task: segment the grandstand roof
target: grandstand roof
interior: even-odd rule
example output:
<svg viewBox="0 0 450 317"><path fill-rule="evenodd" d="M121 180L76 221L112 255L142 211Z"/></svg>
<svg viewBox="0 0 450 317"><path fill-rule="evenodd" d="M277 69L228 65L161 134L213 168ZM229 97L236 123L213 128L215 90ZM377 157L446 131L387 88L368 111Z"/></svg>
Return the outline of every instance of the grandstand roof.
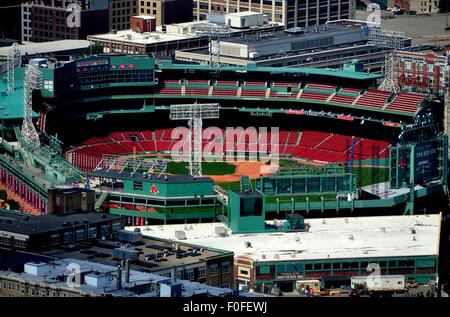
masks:
<svg viewBox="0 0 450 317"><path fill-rule="evenodd" d="M175 230L185 231L186 239L182 242L196 245L231 251L237 256L247 256L256 261L267 262L279 261L333 259L420 256L435 256L439 254L441 213L433 215L391 216L309 219L304 221L311 226L307 232L286 232L278 231L274 232L243 234L232 234L225 237L218 236L215 232L215 227L224 227L223 223L210 223L192 224L192 228L186 231L183 225L148 226L141 228L141 234L176 241ZM247 247L245 242L251 242L251 248ZM135 229L131 226L129 230ZM415 230L414 235L411 229Z"/></svg>
<svg viewBox="0 0 450 317"><path fill-rule="evenodd" d="M23 109L24 93L24 89L22 80L16 80L15 83L16 90L12 92L6 92L7 88L6 78L6 74L3 76L0 75L0 93L1 91L0 100L0 118L4 120L13 119L19 119L23 118ZM37 117L37 113L33 112L33 116Z"/></svg>
<svg viewBox="0 0 450 317"><path fill-rule="evenodd" d="M371 80L383 77L379 74L375 74L360 72L356 72L332 69L324 68L325 69L312 68L290 67L260 67L262 66L255 67L249 66L245 67L239 66L222 66L221 71L231 71L260 72L302 74L304 74L337 77L349 79L362 80ZM157 67L162 70L166 69L181 70L187 69L200 70L204 70L206 71L210 69L208 65L184 64L176 64L168 62L168 63L157 64Z"/></svg>

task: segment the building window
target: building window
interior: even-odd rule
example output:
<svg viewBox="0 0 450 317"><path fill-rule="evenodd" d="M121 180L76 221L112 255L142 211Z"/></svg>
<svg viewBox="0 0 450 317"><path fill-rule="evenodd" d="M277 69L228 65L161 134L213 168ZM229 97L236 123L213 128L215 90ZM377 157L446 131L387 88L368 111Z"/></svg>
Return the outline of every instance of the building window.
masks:
<svg viewBox="0 0 450 317"><path fill-rule="evenodd" d="M191 281L195 280L194 279L194 273L193 269L189 269L185 271L185 279Z"/></svg>
<svg viewBox="0 0 450 317"><path fill-rule="evenodd" d="M218 265L216 264L211 264L210 267L210 275L213 276L218 274Z"/></svg>
<svg viewBox="0 0 450 317"><path fill-rule="evenodd" d="M230 262L228 261L224 262L222 264L222 273L229 273L230 271Z"/></svg>
<svg viewBox="0 0 450 317"><path fill-rule="evenodd" d="M51 236L51 244L55 245L56 243L56 245L60 243L60 238L59 234L54 234L52 235Z"/></svg>
<svg viewBox="0 0 450 317"><path fill-rule="evenodd" d="M121 222L114 222L112 225L112 230L113 232L117 232L117 231L122 229L122 225Z"/></svg>
<svg viewBox="0 0 450 317"><path fill-rule="evenodd" d="M73 241L73 237L72 232L65 232L64 235L64 243L69 243Z"/></svg>
<svg viewBox="0 0 450 317"><path fill-rule="evenodd" d="M247 270L242 270L241 268L240 273L242 275L248 276L249 275L249 271Z"/></svg>
<svg viewBox="0 0 450 317"><path fill-rule="evenodd" d="M109 234L109 225L107 224L103 224L105 225L101 225L100 229L100 233L101 235L105 235Z"/></svg>
<svg viewBox="0 0 450 317"><path fill-rule="evenodd" d="M88 229L88 238L95 238L97 235L97 229L96 227L92 227Z"/></svg>
<svg viewBox="0 0 450 317"><path fill-rule="evenodd" d="M198 268L198 277L200 278L204 278L206 275L206 271L205 267L202 267Z"/></svg>
<svg viewBox="0 0 450 317"><path fill-rule="evenodd" d="M316 271L322 271L322 264L320 263L316 263L315 265L314 263L313 270Z"/></svg>

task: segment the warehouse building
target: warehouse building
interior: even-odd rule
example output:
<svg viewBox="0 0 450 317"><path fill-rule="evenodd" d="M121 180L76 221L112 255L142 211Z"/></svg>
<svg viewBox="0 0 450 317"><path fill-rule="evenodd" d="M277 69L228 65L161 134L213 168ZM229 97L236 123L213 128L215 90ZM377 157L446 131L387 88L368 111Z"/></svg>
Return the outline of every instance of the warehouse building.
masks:
<svg viewBox="0 0 450 317"><path fill-rule="evenodd" d="M344 64L356 59L363 63L366 71L380 72L384 66L386 49L380 48L369 43L368 29L366 24L358 21L345 21L341 23L332 23L317 27L287 29L283 31L268 32L264 34L244 35L221 40L220 44L221 64L235 66L246 66L250 65L280 67L293 67L297 66L317 68L342 68ZM205 64L209 63L209 48L197 48L186 50L176 50L175 60ZM411 39L406 37L401 39L406 47L411 46Z"/></svg>
<svg viewBox="0 0 450 317"><path fill-rule="evenodd" d="M95 212L70 214L61 216L59 215L52 215L34 216L23 214L17 214L6 211L0 211L0 247L16 250L32 250L47 246L59 246L65 244L70 244L93 239L109 236L116 232L124 227L124 221L122 217L108 214Z"/></svg>
<svg viewBox="0 0 450 317"><path fill-rule="evenodd" d="M258 292L269 293L274 286L280 287L282 291L292 291L297 280L305 279L320 279L322 287L329 288L350 285L351 276L369 275L368 266L375 264L379 266L381 275L405 275L407 282L422 284L432 283L438 279L438 263L440 239L441 213L431 215L395 216L313 219L305 220L304 225L294 230L286 230L285 220L271 222L269 230L266 222L266 232L252 233L234 233L222 223L193 224L191 230L185 232L185 243L190 243L197 246L210 247L234 252L235 278L241 288L253 290ZM157 236L168 241L178 242L176 231L183 231L183 227L178 225L168 225L163 228L152 226L143 228L143 233L150 236Z"/></svg>
<svg viewBox="0 0 450 317"><path fill-rule="evenodd" d="M173 281L169 278L155 274L132 270L126 261L123 266L112 266L70 258L44 262L36 261L24 263L23 272L0 271L0 296L25 297L108 297L195 297L199 296L218 297L228 297L234 295L233 289L225 288L220 288L183 280Z"/></svg>
<svg viewBox="0 0 450 317"><path fill-rule="evenodd" d="M69 257L101 263L114 266L121 261L129 260L131 269L154 273L172 279L181 279L213 286L228 288L233 288L235 283L234 279L233 252L218 250L212 247L197 248L183 242L171 243L160 239L143 236L138 232L124 232L120 229L112 238L92 240L88 242L82 242L72 246L66 246L62 248L50 248L35 253L41 256L61 259ZM185 230L190 230L187 225Z"/></svg>
<svg viewBox="0 0 450 317"><path fill-rule="evenodd" d="M151 54L167 56L174 54L176 50L180 50L191 49L208 46L208 39L203 36L199 36L195 33L199 28L204 27L209 25L214 26L215 24L206 21L196 22L174 23L164 27L156 26L147 30L125 30L101 34L89 35L88 40L94 44L103 46L105 53L145 54ZM239 36L242 34L259 32L264 33L282 29L283 25L273 24L266 24L250 28L231 28L231 36ZM144 16L139 16L135 18L142 18L143 20Z"/></svg>

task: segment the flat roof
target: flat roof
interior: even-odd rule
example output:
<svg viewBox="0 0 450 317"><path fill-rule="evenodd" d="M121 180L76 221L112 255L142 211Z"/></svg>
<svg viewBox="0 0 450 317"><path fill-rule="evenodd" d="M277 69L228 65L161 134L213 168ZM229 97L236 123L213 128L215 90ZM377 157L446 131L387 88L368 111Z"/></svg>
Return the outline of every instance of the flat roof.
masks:
<svg viewBox="0 0 450 317"><path fill-rule="evenodd" d="M354 33L359 31L360 33L364 32L361 29L353 27L334 26L327 26L323 25L316 28L314 27L300 28L283 30L260 34L248 35L244 37L233 37L221 40L221 44L229 43L243 44L262 43L266 41L272 41L286 39L288 40L293 39L307 39L316 38L325 34L328 36L333 36L339 34L346 34L350 32ZM351 37L351 34L347 35Z"/></svg>
<svg viewBox="0 0 450 317"><path fill-rule="evenodd" d="M225 15L230 16L235 16L239 17L248 16L261 15L265 15L264 13L253 11L242 11L240 12L228 13Z"/></svg>
<svg viewBox="0 0 450 317"><path fill-rule="evenodd" d="M48 271L45 275L37 276L25 273L14 273L6 271L0 271L0 276L8 277L21 280L35 282L44 283L53 286L68 287L65 278L61 280L60 276L67 277L72 271L68 269L71 265L78 265L80 272L92 277L97 276L105 276L112 277L105 283L97 287L89 285L86 282L74 287L88 293L99 295L107 293L116 296L133 296L158 297L160 293L152 291L140 295L132 290L139 285L170 283L170 278L151 273L134 270L130 268L128 284L125 279L126 273L123 268L121 273L122 289L117 289L115 277L117 270L116 266L102 264L90 261L85 261L74 258L64 258L43 263L31 262L25 263L32 266L48 266ZM230 295L233 291L228 288L221 288L195 282L184 280L177 280L176 283L182 284L182 297L188 297L202 293L207 293L214 296Z"/></svg>
<svg viewBox="0 0 450 317"><path fill-rule="evenodd" d="M103 40L113 41L117 41L129 43L144 44L144 45L157 43L161 42L182 40L197 37L199 36L180 34L169 34L161 32L154 32L138 33L131 30L124 30L122 31L118 31L115 33L111 33L91 35L88 36L88 39L94 40L98 39Z"/></svg>
<svg viewBox="0 0 450 317"><path fill-rule="evenodd" d="M400 196L404 195L410 192L410 188L403 188L393 189L389 188L389 182L380 182L382 183L378 183L370 185L365 186L361 188L362 190L379 197L382 199L391 199ZM417 185L414 187L414 191L417 191L423 188L423 186Z"/></svg>
<svg viewBox="0 0 450 317"><path fill-rule="evenodd" d="M144 270L150 272L156 272L165 271L174 267L204 263L210 259L216 258L219 256L228 256L233 254L227 251L212 249L206 247L202 250L198 249L196 253L192 253L194 248L190 246L185 245L184 241L179 242L179 251L174 250L173 243L152 237L142 236L139 240L132 245L127 247L125 242L121 243L117 240L108 239L104 240L86 241L78 244L74 247L56 247L40 251L39 254L56 258L64 258L69 257L112 265L116 265L117 261L114 257L114 250L122 246L121 250L125 249L132 252L138 252L138 260L130 262L130 267L137 270Z"/></svg>
<svg viewBox="0 0 450 317"><path fill-rule="evenodd" d="M137 16L133 16L133 18L139 18L149 20L156 19L156 17L147 15L135 15Z"/></svg>
<svg viewBox="0 0 450 317"><path fill-rule="evenodd" d="M237 256L246 256L260 262L295 261L334 259L421 256L439 256L439 246L441 214L434 214L430 215L393 216L305 219L305 224L309 224L309 230L305 232L278 232L234 234L228 228L229 236L225 237L218 236L215 232L215 227L226 227L221 223L210 223L192 224L192 230L183 230L183 225L166 225L162 227L152 226L140 227L143 235L154 236L172 241L179 241L175 236L175 231L180 230L185 231L186 238L183 242L198 246L202 246L231 251ZM246 242L251 242L251 247L246 247ZM132 230L136 227L128 227L127 230ZM411 229L416 230L413 235Z"/></svg>
<svg viewBox="0 0 450 317"><path fill-rule="evenodd" d="M60 40L58 41L45 42L39 43L35 43L25 44L19 45L21 54L23 56L27 54L30 55L43 55L56 52L87 49L90 45L90 41L84 40ZM0 55L7 55L10 48L8 47L2 47L0 50Z"/></svg>
<svg viewBox="0 0 450 317"><path fill-rule="evenodd" d="M81 213L60 216L58 215L51 215L35 216L29 215L29 217L21 217L23 218L12 217L8 214L0 211L0 215L7 219L0 220L0 231L16 233L19 234L30 235L60 230L65 228L69 228L75 226L80 226L84 225L84 220L91 224L123 219L120 216L97 212ZM68 227L63 227L64 223L68 223Z"/></svg>
<svg viewBox="0 0 450 317"><path fill-rule="evenodd" d="M0 118L5 120L12 119L22 119L23 117L24 88L23 76L24 74L23 68L15 67L15 79L14 83L15 89L14 91L7 91L7 73L0 74ZM39 116L33 111L32 113L33 117Z"/></svg>

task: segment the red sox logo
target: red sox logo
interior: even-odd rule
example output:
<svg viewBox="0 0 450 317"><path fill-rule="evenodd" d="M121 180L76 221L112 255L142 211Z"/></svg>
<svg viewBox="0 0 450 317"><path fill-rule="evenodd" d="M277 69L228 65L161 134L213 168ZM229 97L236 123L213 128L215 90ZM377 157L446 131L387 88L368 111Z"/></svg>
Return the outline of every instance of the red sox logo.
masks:
<svg viewBox="0 0 450 317"><path fill-rule="evenodd" d="M151 192L154 196L155 195L159 193L159 191L156 186L157 185L152 185L151 188Z"/></svg>

